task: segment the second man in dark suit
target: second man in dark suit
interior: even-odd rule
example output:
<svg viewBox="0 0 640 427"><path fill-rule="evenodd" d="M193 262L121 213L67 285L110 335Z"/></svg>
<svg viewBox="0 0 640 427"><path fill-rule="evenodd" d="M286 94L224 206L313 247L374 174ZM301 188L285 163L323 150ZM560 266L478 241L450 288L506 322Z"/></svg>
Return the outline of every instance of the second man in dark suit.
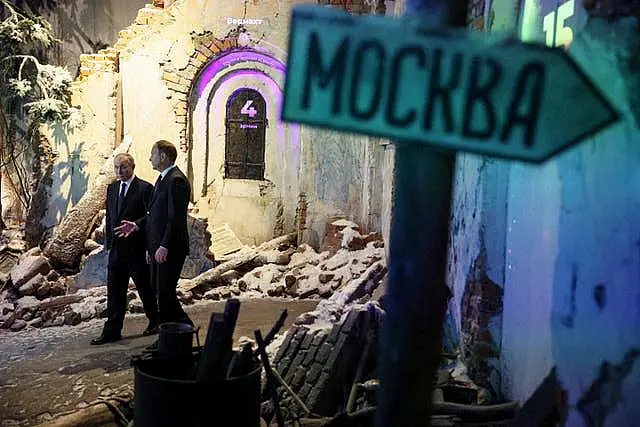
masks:
<svg viewBox="0 0 640 427"><path fill-rule="evenodd" d="M145 217L133 222L125 221L119 231L125 235L141 229L146 230L147 244L147 260L150 264L151 278L157 297L160 323L173 322L194 325L183 309L177 297L176 290L182 268L189 251L189 239L187 225L187 214L191 191L189 181L176 165L177 151L173 144L164 140L159 140L153 145L150 160L154 169L160 173Z"/></svg>
<svg viewBox="0 0 640 427"><path fill-rule="evenodd" d="M145 259L146 248L145 233L141 232L126 238L116 236L116 230L121 221L137 219L144 215L153 192L153 185L134 176L135 162L131 155L122 152L114 158L114 169L117 180L109 185L107 189L105 240L108 257L107 296L107 318L101 336L91 341L92 345L99 345L120 340L127 304L127 295L129 279L133 279L142 301L144 310L149 322L148 326L142 335L149 335L158 331L158 312L155 293L152 288L148 266Z"/></svg>

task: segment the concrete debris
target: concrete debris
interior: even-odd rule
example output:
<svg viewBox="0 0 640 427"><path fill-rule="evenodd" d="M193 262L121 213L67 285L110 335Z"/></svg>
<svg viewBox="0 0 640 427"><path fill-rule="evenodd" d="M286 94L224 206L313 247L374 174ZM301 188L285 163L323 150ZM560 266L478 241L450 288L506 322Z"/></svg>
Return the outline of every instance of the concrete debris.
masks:
<svg viewBox="0 0 640 427"><path fill-rule="evenodd" d="M69 292L72 293L79 289L86 289L98 286L103 286L107 280L107 252L101 245L90 252L84 260L82 270L76 275L72 277L69 286Z"/></svg>
<svg viewBox="0 0 640 427"><path fill-rule="evenodd" d="M296 324L329 323L339 321L347 306L368 301L386 274L382 236L374 233L362 236L354 223L341 224L341 236L343 247L336 252L317 252L309 245L292 246L296 236L287 235L276 238L255 248L246 248L228 256L225 262L191 279L181 279L177 291L180 302L185 305L192 304L202 299L223 300L234 297L249 298L275 297L288 298L312 298L322 300L317 310L296 320ZM78 274L70 276L64 271L52 270L49 261L37 247L21 255L20 260L12 269L6 288L0 295L0 328L15 330L77 324L106 316L106 253L101 245L96 246L101 237L94 232L85 245L86 250L92 249L84 260L83 268ZM142 303L131 282L127 300L129 313L143 313ZM201 250L198 265L205 265L210 255ZM209 238L208 233L200 233L203 243Z"/></svg>
<svg viewBox="0 0 640 427"><path fill-rule="evenodd" d="M39 273L42 274L47 274L51 269L48 259L45 256L39 255L37 256L27 256L12 269L10 277L14 286L18 288L27 282Z"/></svg>
<svg viewBox="0 0 640 427"><path fill-rule="evenodd" d="M288 387L278 387L279 404L287 425L295 419L308 415L297 399L312 413L325 417L332 417L339 413L359 411L376 406L376 393L379 388L378 369L378 358L379 334L384 311L378 301L371 300L363 304L364 298L357 302L358 291L366 289L367 283L377 278L387 267L379 260L372 264L358 280L354 280L329 299L320 302L317 310L300 315L288 331L276 337L268 349L268 355L272 365ZM440 406L435 405L434 414L439 416L448 415L477 421L479 411L491 410L498 421L509 416L517 409L517 404L490 405L490 392L476 384L468 377L468 369L459 356L446 354L434 384L433 402L439 402ZM261 413L265 420L272 419L274 411L271 400L262 400ZM349 389L353 383L358 383L357 394L350 395Z"/></svg>
<svg viewBox="0 0 640 427"><path fill-rule="evenodd" d="M207 218L197 218L189 214L187 222L189 241L189 254L185 261L181 274L182 278L190 279L213 267L213 254L208 251L211 244L211 234L207 229Z"/></svg>
<svg viewBox="0 0 640 427"><path fill-rule="evenodd" d="M134 313L144 313L144 310L142 302L140 299L134 299L129 302L129 312Z"/></svg>
<svg viewBox="0 0 640 427"><path fill-rule="evenodd" d="M285 382L313 413L325 416L332 416L346 403L345 397L348 393L348 388L353 382L357 370L362 369L362 374L366 375L360 381L371 377L370 367L374 366L375 353L368 350L377 348L377 337L383 312L380 306L375 302L369 302L365 304L353 304L343 308L343 315L331 322L326 323L318 319L307 325L295 324L285 333L275 339L268 352L273 365ZM280 387L281 403L286 420L291 420L302 415L300 406L291 401L291 396ZM270 419L271 405L264 401L261 409L264 419Z"/></svg>
<svg viewBox="0 0 640 427"><path fill-rule="evenodd" d="M41 273L37 273L37 274L22 285L18 289L21 295L32 295L36 293L39 289L45 282L45 277Z"/></svg>
<svg viewBox="0 0 640 427"><path fill-rule="evenodd" d="M102 247L102 244L99 243L94 240L90 239L84 243L84 249L89 253L90 253L95 250Z"/></svg>

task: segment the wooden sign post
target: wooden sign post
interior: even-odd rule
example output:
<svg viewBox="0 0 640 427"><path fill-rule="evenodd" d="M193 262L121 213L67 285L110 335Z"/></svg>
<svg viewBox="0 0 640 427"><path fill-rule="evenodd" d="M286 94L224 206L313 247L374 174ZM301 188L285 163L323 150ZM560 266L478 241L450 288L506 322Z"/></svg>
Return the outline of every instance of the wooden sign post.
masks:
<svg viewBox="0 0 640 427"><path fill-rule="evenodd" d="M441 359L442 328L446 314L449 291L446 282L446 272L450 214L454 180L455 154L434 150L418 143L404 141L395 146L394 198L392 203L388 277L385 305L386 314L380 341L380 363L381 389L376 416L376 426L431 426L431 417L433 385ZM407 0L407 13L433 20L432 25L464 26L466 15L466 0ZM452 13L454 11L462 12L462 16Z"/></svg>

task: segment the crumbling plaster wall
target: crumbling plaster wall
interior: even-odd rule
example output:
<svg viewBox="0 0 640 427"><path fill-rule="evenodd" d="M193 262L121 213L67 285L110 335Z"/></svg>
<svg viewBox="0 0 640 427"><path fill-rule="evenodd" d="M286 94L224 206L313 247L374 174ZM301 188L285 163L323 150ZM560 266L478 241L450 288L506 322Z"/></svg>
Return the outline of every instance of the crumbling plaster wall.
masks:
<svg viewBox="0 0 640 427"><path fill-rule="evenodd" d="M51 23L56 36L61 42L53 47L51 61L67 68L70 73L79 77L73 85L72 105L81 107L86 121L86 126L69 133L51 129L45 131L52 145L56 157L52 172L47 211L41 221L43 227L50 228L59 222L69 208L81 198L105 159L120 140L121 131L118 120L119 108L118 96L120 77L117 72L117 54L114 49L105 54L104 47L115 44L119 36L118 32L133 21L138 10L146 4L144 0L77 0L58 5L50 10L40 11ZM96 54L101 49L101 54L91 56L82 54Z"/></svg>
<svg viewBox="0 0 640 427"><path fill-rule="evenodd" d="M487 252L486 276L504 289L499 360L496 365L502 373L498 383L505 398L526 401L554 365L568 397L568 417L566 425L580 427L634 425L638 418L638 405L625 403L638 401L640 380L639 316L640 292L637 272L640 268L639 246L640 224L637 219L640 156L636 93L640 71L630 58L637 58L639 40L636 23L629 21L610 28L602 21L594 20L587 29L593 34L581 36L577 30L569 52L623 113L624 122L597 135L540 166L531 166L513 162L484 163L473 156L458 155L450 261L450 282L454 290L454 311L461 313L473 266L485 249L495 252L494 258ZM510 14L513 9L506 2L494 2L494 11ZM493 23L509 23L502 15L496 14ZM461 331L465 320L457 319Z"/></svg>
<svg viewBox="0 0 640 427"><path fill-rule="evenodd" d="M557 168L552 164L542 167L528 166L513 162L466 154L458 154L452 216L448 280L454 294L451 305L461 337L462 351L473 378L498 396L523 402L528 399L552 366L550 313L554 266L557 244L559 201ZM518 33L519 2L511 0L493 0L486 14L488 21L485 28L493 31Z"/></svg>
<svg viewBox="0 0 640 427"><path fill-rule="evenodd" d="M494 398L499 398L503 395L501 373L504 295L508 188L510 163L498 159L470 154L458 153L456 162L450 231L450 240L447 281L453 292L449 307L450 315L454 316L460 339L462 357L468 367L470 376L480 385L490 391ZM512 0L484 1L472 1L468 16L468 26L477 30L504 31L515 31L517 20L517 2Z"/></svg>
<svg viewBox="0 0 640 427"><path fill-rule="evenodd" d="M393 146L389 140L361 135L333 132L301 126L302 159L300 185L308 200L310 213L306 221L306 228L303 241L317 248L322 246L327 220L332 218L345 217L359 224L364 232L378 231L383 233L385 241L389 241L393 195L394 153ZM318 3L341 7L354 14L376 13L388 16L398 16L403 14L405 0L370 2L366 1L319 0Z"/></svg>
<svg viewBox="0 0 640 427"><path fill-rule="evenodd" d="M475 382L491 392L495 398L502 394L501 387L500 366L503 323L503 296L505 284L505 228L507 212L508 164L503 161L470 154L458 154L457 158L452 206L451 232L448 265L448 282L454 293L449 307L455 318L460 337L462 355Z"/></svg>
<svg viewBox="0 0 640 427"><path fill-rule="evenodd" d="M356 222L366 230L369 226L367 209L365 209L365 197L372 188L367 188L366 175L370 167L381 167L371 164L370 152L377 149L382 149L377 140L364 136L346 134L308 128L303 128L301 134L303 143L302 178L301 187L306 190L310 213L306 222L305 240L313 246L320 247L324 236L327 218L345 217Z"/></svg>
<svg viewBox="0 0 640 427"><path fill-rule="evenodd" d="M567 425L582 427L636 425L640 415L640 354L640 218L637 213L640 207L640 102L637 97L640 80L640 24L637 19L629 18L612 24L598 18L591 21L570 47L570 53L595 82L602 82L601 88L623 116L620 123L604 131L557 159L557 168L561 184L559 188L558 249L553 280L553 296L551 323L553 356L563 388L567 389L569 409Z"/></svg>
<svg viewBox="0 0 640 427"><path fill-rule="evenodd" d="M363 183L371 182L364 179L371 165L368 150L373 150L378 144L367 137L353 136L301 127L296 142L291 136L283 142L297 145L299 153L292 156L279 154L273 137L267 143L266 164L266 177L276 188L267 190L266 198L250 188L240 188L238 182L223 186L219 184L198 203L200 214L211 217L211 223L228 220L245 243L254 244L272 237L279 230L277 214L282 210L285 218L283 231L293 231L298 190L306 195L310 207L307 219L308 242L317 247L322 241L327 216L347 216L368 229L370 213L364 207L363 196L371 194L371 187L365 188ZM183 118L175 113L173 101L184 94L166 89L162 83L163 71L170 69L178 73L186 67L194 48L192 32L210 31L221 40L238 26L226 23L228 18L262 19L260 26L246 25L252 39L260 39L254 46L284 61L291 2L256 2L244 4L233 2L176 2L170 10L173 17L172 22L164 24L160 30L148 36L142 45L130 50L130 54L121 54L120 65L123 83L124 134L132 136L134 142L133 149L136 158L146 158L151 142L161 137L178 141L184 140ZM219 160L208 169L207 185L214 181L225 182ZM190 162L196 176L201 160L202 145L193 146ZM224 137L223 132L210 139L211 148L219 159ZM202 139L202 123L193 123L192 142L196 145ZM147 162L137 168L142 177L153 176ZM188 170L189 152L182 152L178 163ZM272 111L271 128L278 126L279 115ZM219 122L224 118L225 111L218 111L212 120ZM246 63L243 67L260 71L259 65ZM287 170L286 183L278 177ZM198 200L200 188L195 188L194 196ZM239 80L230 90L241 87ZM293 149L285 148L285 153L292 153ZM269 129L267 136L276 137ZM283 81L275 81L282 88ZM230 73L234 67L226 67ZM207 65L202 63L200 71Z"/></svg>
<svg viewBox="0 0 640 427"><path fill-rule="evenodd" d="M157 174L148 161L151 146L156 139L168 139L180 147L177 163L194 180L194 198L201 215L209 218L212 225L234 219L243 242L255 245L275 234L294 230L298 197L302 193L309 202L305 239L316 247L321 245L328 216L343 216L360 223L365 231L378 231L389 223L391 180L389 153L378 139L334 133L303 127L292 132L293 125L285 125L284 147L276 147L274 131L279 125L279 108L270 108L266 160L266 182L258 185L236 182L226 186L208 185L217 179L221 183L223 171L219 163L224 131L213 137L218 164L210 165L206 186L198 176L204 153L200 145L203 129L215 122L224 121L225 111L215 111L205 120L209 123L189 123L191 113L197 106L192 92L206 65L230 52L242 51L236 40L238 24L228 22L228 18L260 19L260 23L247 23L245 27L250 37L249 49L254 49L285 63L290 8L293 4L316 2L276 1L226 2L210 0L181 0L164 9L147 7L139 10L132 25L121 30L114 47L81 58L82 65L74 93L74 105L80 105L87 114L88 127L76 133L56 136L61 156L55 165L50 207L45 221L48 226L56 224L81 196L104 158L123 137L132 139L131 152L136 160L136 175L153 182ZM199 37L208 33L225 45L208 51L198 44ZM247 62L224 68L224 73L247 68L270 74L258 64ZM240 79L229 90L254 83ZM283 76L274 77L278 91L283 88ZM209 189L201 198L203 186ZM189 124L195 133L189 136ZM201 51L209 53L203 58Z"/></svg>

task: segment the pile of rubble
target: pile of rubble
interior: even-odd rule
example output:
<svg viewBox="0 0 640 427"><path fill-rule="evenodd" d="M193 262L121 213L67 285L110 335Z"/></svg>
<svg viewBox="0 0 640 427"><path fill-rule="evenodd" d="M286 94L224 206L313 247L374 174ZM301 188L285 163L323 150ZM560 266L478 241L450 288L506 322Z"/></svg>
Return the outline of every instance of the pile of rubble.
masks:
<svg viewBox="0 0 640 427"><path fill-rule="evenodd" d="M255 295L265 295L277 297L318 298L328 298L337 290L364 276L369 276L371 269L378 271L385 266L383 244L379 236L374 234L365 238L360 236L360 243L354 244L354 240L348 240L343 248L334 253L327 251L318 254L310 245L303 244L296 248L262 250L246 249L241 251L233 258L194 279L182 281L179 287L193 294L195 298L223 299L231 295L238 296L245 292L251 292Z"/></svg>
<svg viewBox="0 0 640 427"><path fill-rule="evenodd" d="M177 291L179 299L184 304L192 304L200 300L218 300L233 297L252 298L269 296L287 298L316 298L325 300L315 312L309 313L299 322L308 323L320 318L329 321L340 316L340 307L364 297L370 297L384 278L386 270L382 237L376 233L361 236L355 223L344 221L340 224L341 246L337 251L317 252L306 244L295 246L296 234L278 237L255 248L245 248L229 256L218 265L191 279L181 279ZM0 285L0 328L18 331L28 327L38 328L63 325L74 325L87 320L106 316L106 287L104 282L86 289L73 288L80 277L86 277L82 270L77 275L67 275L54 269L46 256L37 247L21 254ZM128 312L143 313L142 303L131 282L128 297ZM87 246L87 252L101 251L102 247Z"/></svg>
<svg viewBox="0 0 640 427"><path fill-rule="evenodd" d="M326 300L320 302L316 311L299 316L291 328L272 343L269 353L269 358L278 387L276 395L264 393L261 402L261 415L267 421L276 418L276 410L280 411L286 425L318 425L319 418L327 421L334 418L335 425L374 425L364 422L364 418L371 415L377 404L376 396L380 385L378 374L378 355L381 324L384 314L384 306L373 296L356 297L361 289L355 288L345 289ZM502 421L512 418L519 405L514 402L492 405L490 392L472 382L457 350L453 353L442 353L442 359L434 384L433 401L434 425L450 426L465 425L494 425L489 423L477 424L483 421ZM363 416L363 422L338 424L337 419L353 420Z"/></svg>

